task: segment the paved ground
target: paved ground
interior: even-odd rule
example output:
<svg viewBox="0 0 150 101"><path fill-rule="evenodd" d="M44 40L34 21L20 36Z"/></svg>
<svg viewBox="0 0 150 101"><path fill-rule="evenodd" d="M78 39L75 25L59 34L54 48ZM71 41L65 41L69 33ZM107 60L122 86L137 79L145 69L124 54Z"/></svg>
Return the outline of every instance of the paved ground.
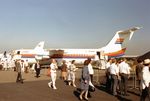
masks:
<svg viewBox="0 0 150 101"><path fill-rule="evenodd" d="M11 71L0 71L0 101L79 101L78 96L80 92L78 89L80 87L80 83L78 79L77 82L77 88L75 88L71 86L66 85L65 82L64 82L58 78L56 82L57 90L55 90L48 88L47 84L49 81L49 77L46 76L46 70L42 70L42 73L40 78L35 78L34 76L34 72L33 74L31 73L23 74L24 82L23 84L16 83L16 76L17 76L16 72L9 70ZM119 96L115 97L105 91L105 87L101 85L98 84L95 92L91 92L92 97L88 99L90 100L89 101L130 101L139 101L138 90L134 89L129 89L129 96L123 97L125 96ZM103 80L102 76L100 79L102 79L99 81L103 81ZM78 75L77 78L79 77L80 73L76 74ZM101 75L103 74L102 70L101 72L100 70ZM95 78L95 81L97 81L97 78ZM59 72L58 73L59 75Z"/></svg>

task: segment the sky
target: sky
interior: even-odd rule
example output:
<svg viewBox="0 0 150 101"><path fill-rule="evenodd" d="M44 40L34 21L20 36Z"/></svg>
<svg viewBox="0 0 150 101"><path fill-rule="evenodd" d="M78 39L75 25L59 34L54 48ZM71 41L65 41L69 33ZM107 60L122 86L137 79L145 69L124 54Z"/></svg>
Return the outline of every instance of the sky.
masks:
<svg viewBox="0 0 150 101"><path fill-rule="evenodd" d="M136 26L143 28L137 31L136 31L131 41L129 42L126 53L128 55L140 55L145 53L150 50L149 42L150 44L150 11L149 13L150 7L150 0L0 0L0 52L13 50L23 48L33 48L41 41L45 41L45 47L43 47L47 49L56 48L74 48L93 49L102 47L106 45L110 41L117 31L134 27Z"/></svg>

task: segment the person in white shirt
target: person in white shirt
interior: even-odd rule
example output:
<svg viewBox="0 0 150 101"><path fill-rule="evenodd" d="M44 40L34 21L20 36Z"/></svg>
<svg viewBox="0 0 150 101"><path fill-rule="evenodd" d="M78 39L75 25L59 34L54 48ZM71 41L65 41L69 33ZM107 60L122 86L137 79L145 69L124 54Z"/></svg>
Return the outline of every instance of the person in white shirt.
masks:
<svg viewBox="0 0 150 101"><path fill-rule="evenodd" d="M57 76L56 71L58 68L57 64L55 59L50 60L52 61L50 65L51 79L51 80L48 84L48 86L54 88L52 89L57 89L55 83L56 85L56 78Z"/></svg>
<svg viewBox="0 0 150 101"><path fill-rule="evenodd" d="M8 70L8 60L6 60L8 59L4 60L3 65L4 70Z"/></svg>
<svg viewBox="0 0 150 101"><path fill-rule="evenodd" d="M119 68L118 68L116 63L116 59L112 59L112 65L111 63L110 68L111 82L111 90L113 95L116 96L117 95L117 91L115 90L117 90L118 82Z"/></svg>
<svg viewBox="0 0 150 101"><path fill-rule="evenodd" d="M125 62L128 61L124 58L123 58L121 63L117 66L119 66L119 71L121 79L121 85L120 92L121 90L121 95L128 96L127 91L128 85L128 81L130 74L130 68L131 70L130 66Z"/></svg>
<svg viewBox="0 0 150 101"><path fill-rule="evenodd" d="M91 63L92 63L91 58L88 58L87 61L89 61L88 68L89 73L90 77L89 84L89 91L91 90L95 90L95 85L94 87L93 80L94 70ZM89 94L87 95L91 96L90 92L87 93Z"/></svg>
<svg viewBox="0 0 150 101"><path fill-rule="evenodd" d="M90 61L89 65L88 63L88 68L91 80L91 83L93 83L93 80L94 70L91 63L91 60L89 57L87 60Z"/></svg>
<svg viewBox="0 0 150 101"><path fill-rule="evenodd" d="M142 76L141 81L142 94L140 100L141 101L145 101L146 97L148 96L149 101L150 101L150 93L149 89L150 77L149 79L150 75L150 59L145 59L144 62L144 66L142 70L142 74L141 78Z"/></svg>

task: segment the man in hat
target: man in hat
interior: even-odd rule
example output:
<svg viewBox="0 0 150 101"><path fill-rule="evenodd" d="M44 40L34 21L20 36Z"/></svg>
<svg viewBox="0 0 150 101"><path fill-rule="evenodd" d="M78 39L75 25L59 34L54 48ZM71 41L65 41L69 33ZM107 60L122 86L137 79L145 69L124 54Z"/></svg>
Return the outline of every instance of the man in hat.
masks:
<svg viewBox="0 0 150 101"><path fill-rule="evenodd" d="M149 101L150 101L150 96L149 89L150 77L149 79L150 75L150 70L149 69L150 63L150 59L145 59L143 65L144 63L144 66L142 72L141 85L142 90L142 94L140 100L141 101L145 101L146 97L148 96Z"/></svg>

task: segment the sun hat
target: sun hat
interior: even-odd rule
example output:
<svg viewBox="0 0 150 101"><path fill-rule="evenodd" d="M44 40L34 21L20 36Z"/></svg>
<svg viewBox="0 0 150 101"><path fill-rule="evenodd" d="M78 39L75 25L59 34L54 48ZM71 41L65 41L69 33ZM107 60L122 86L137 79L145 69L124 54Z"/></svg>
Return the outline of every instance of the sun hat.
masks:
<svg viewBox="0 0 150 101"><path fill-rule="evenodd" d="M145 59L144 62L144 64L150 64L150 59Z"/></svg>

